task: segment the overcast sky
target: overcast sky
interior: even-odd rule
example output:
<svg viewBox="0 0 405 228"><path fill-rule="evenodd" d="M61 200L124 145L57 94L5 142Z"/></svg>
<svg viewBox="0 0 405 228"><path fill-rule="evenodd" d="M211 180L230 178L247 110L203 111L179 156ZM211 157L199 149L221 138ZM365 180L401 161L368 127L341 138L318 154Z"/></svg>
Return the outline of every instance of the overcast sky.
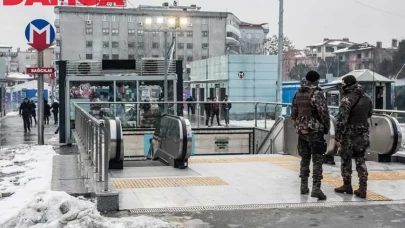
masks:
<svg viewBox="0 0 405 228"><path fill-rule="evenodd" d="M374 44L378 41L382 41L384 46L391 46L391 38L404 39L405 35L404 25L405 19L405 0L284 0L284 34L290 38L297 48L303 48L307 45L320 42L325 38L341 38L346 37L355 42L367 42ZM271 34L278 34L278 18L279 0L240 0L236 1L214 0L179 0L179 5L188 5L195 4L202 7L202 10L233 12L240 20L253 23L269 23ZM47 19L53 23L55 17L53 7L45 6L4 6L0 5L0 44L11 44L15 48L27 48L24 32L26 26L31 20L39 18ZM157 0L130 0L133 6L144 5L160 5L165 1ZM130 3L127 7L132 7Z"/></svg>

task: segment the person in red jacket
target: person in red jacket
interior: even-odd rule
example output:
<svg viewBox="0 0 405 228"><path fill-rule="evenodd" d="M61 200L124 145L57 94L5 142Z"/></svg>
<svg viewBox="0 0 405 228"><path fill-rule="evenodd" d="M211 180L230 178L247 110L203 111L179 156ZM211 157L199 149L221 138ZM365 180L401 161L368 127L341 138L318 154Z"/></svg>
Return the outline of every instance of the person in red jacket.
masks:
<svg viewBox="0 0 405 228"><path fill-rule="evenodd" d="M213 103L211 107L212 114L211 123L211 127L213 124L214 117L215 115L217 120L218 126L221 126L219 119L219 113L220 107L218 103L214 103ZM218 98L214 97L213 101L215 102L218 100L216 99Z"/></svg>

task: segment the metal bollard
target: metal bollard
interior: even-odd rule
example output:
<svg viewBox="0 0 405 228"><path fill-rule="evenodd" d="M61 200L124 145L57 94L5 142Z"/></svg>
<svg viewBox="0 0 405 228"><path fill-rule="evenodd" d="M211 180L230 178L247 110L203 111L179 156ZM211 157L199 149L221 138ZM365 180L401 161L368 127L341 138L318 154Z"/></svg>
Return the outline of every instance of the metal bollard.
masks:
<svg viewBox="0 0 405 228"><path fill-rule="evenodd" d="M99 136L99 127L98 125L95 129L95 157L94 162L95 160L95 172L97 173L99 169L98 165L99 151L100 148L99 147L100 142L99 139L100 139Z"/></svg>
<svg viewBox="0 0 405 228"><path fill-rule="evenodd" d="M255 120L255 127L257 127L257 107L258 103L255 103L255 108L254 106L255 112L254 116Z"/></svg>
<svg viewBox="0 0 405 228"><path fill-rule="evenodd" d="M103 146L102 148L103 140L103 131L101 127L99 129L99 150L98 161L99 169L98 167L99 173L99 179L100 183L102 180L102 176L103 172L102 167L102 160L103 156L102 158Z"/></svg>

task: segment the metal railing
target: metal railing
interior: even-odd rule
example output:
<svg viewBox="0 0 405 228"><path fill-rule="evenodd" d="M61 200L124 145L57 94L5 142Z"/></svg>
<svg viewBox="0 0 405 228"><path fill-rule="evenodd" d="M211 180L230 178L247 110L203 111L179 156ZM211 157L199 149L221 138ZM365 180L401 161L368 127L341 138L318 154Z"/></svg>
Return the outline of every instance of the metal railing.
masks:
<svg viewBox="0 0 405 228"><path fill-rule="evenodd" d="M98 173L97 178L99 182L104 182L103 187L104 191L109 191L108 184L109 163L111 148L111 133L104 120L101 120L94 117L81 107L75 103L75 129L83 146L85 151L87 154L92 166L94 166L95 172Z"/></svg>
<svg viewBox="0 0 405 228"><path fill-rule="evenodd" d="M140 111L143 105L158 105L162 114L164 104L169 104L169 114L177 115L182 114L187 111L183 106L187 107L188 103L194 105L196 109L196 113L195 115L196 119L195 124L200 128L201 122L205 118L204 111L204 104L218 104L220 105L228 103L221 101L214 102L216 101L207 102L199 101L187 102L179 101L161 102L158 101L154 102L77 102L74 104L81 105L87 105L103 107L107 110L107 107L114 106L113 108L108 109L114 112L117 110L116 105L130 106L136 109L136 121L139 122L140 120ZM252 113L252 118L254 121L254 127L258 127L258 123L259 117L264 117L264 125L266 129L267 127L268 117L271 111L277 112L281 114L281 110L277 111L283 107L287 108L291 106L291 104L287 103L268 102L260 101L230 101L233 107L236 105L253 105L253 110L247 110L246 112ZM259 111L259 107L264 107L264 111ZM231 113L235 113L235 112L231 110ZM275 115L273 119L277 119ZM120 120L124 123L126 121ZM231 108L234 110L236 108ZM117 113L113 113L113 115Z"/></svg>

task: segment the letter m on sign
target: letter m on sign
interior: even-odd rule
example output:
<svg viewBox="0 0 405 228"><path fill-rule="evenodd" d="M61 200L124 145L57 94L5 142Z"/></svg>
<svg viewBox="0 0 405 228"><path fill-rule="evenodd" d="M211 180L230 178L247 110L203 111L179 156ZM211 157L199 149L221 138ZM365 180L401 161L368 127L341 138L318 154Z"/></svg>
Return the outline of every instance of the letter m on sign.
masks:
<svg viewBox="0 0 405 228"><path fill-rule="evenodd" d="M47 24L38 28L35 24L31 23L30 23L27 29L26 34L28 39L28 44L34 48L39 51L45 50L47 48L51 46L54 38L54 34L52 34L53 30L51 29L53 29L50 24Z"/></svg>

